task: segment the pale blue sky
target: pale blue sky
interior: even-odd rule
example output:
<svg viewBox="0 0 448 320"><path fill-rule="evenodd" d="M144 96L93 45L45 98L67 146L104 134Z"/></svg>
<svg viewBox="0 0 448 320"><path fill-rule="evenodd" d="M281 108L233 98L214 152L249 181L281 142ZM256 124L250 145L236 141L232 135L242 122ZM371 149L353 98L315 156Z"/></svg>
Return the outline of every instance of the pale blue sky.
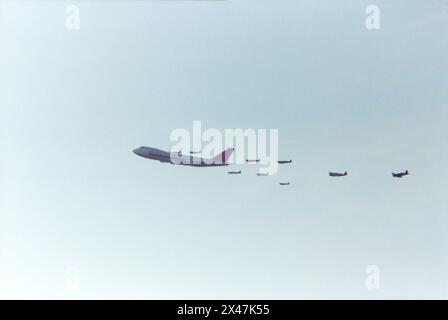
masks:
<svg viewBox="0 0 448 320"><path fill-rule="evenodd" d="M445 1L254 1L217 2L124 2L80 1L81 30L65 30L65 2L0 2L0 117L1 121L0 238L0 297L13 298L351 298L447 298L448 291L447 181L448 69L448 7ZM256 166L234 167L244 171L239 177L226 175L226 168L205 169L166 165L136 157L131 150L142 145L170 149L169 133L176 128L191 128L193 120L201 120L204 128L279 128L279 157L295 160L272 177L256 177ZM381 30L369 31L364 27L366 5L376 3L381 9ZM371 264L380 266L380 290L370 291L365 288L365 267ZM66 267L78 266L82 280L79 291L66 287ZM391 179L391 171L410 169L411 175L403 180ZM328 170L350 171L344 179L329 179ZM290 180L290 187L279 187L278 181Z"/></svg>

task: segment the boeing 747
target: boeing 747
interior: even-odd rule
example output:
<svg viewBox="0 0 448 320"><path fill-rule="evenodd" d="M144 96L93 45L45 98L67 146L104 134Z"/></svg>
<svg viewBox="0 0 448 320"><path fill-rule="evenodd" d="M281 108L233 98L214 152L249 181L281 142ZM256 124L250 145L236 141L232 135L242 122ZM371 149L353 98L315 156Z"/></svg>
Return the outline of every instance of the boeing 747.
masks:
<svg viewBox="0 0 448 320"><path fill-rule="evenodd" d="M211 159L207 159L196 157L189 155L184 155L180 152L169 152L154 148L148 147L143 146L132 151L136 154L144 158L159 161L163 163L169 163L174 164L191 166L198 167L206 167L227 166L228 164L227 162L229 158L234 150L234 148L229 148L225 150L221 153Z"/></svg>

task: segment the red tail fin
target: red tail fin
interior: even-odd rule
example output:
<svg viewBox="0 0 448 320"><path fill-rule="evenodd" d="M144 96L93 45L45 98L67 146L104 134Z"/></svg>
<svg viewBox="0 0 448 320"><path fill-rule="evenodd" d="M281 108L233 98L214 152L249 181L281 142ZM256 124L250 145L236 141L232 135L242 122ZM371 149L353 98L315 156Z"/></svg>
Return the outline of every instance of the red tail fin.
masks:
<svg viewBox="0 0 448 320"><path fill-rule="evenodd" d="M229 148L225 150L220 154L218 155L213 158L213 163L218 164L226 164L226 163L234 150L234 148Z"/></svg>

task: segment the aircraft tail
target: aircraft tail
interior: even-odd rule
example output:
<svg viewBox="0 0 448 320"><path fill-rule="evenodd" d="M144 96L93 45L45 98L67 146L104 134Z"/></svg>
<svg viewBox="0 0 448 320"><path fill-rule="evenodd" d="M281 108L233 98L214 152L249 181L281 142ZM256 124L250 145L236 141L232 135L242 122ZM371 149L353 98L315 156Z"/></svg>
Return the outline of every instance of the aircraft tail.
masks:
<svg viewBox="0 0 448 320"><path fill-rule="evenodd" d="M234 148L227 148L227 149L222 152L222 153L218 155L213 158L213 163L220 164L226 164L229 158L234 150Z"/></svg>

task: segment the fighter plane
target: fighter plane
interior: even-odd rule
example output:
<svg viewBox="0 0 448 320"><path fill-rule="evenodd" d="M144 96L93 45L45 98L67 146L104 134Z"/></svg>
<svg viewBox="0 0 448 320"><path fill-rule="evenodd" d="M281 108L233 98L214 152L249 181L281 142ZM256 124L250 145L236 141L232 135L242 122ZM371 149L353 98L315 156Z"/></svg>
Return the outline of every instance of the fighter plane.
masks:
<svg viewBox="0 0 448 320"><path fill-rule="evenodd" d="M241 174L241 170L239 171L231 171L227 173L229 174Z"/></svg>
<svg viewBox="0 0 448 320"><path fill-rule="evenodd" d="M279 160L278 162L277 160L278 164L287 164L292 163L292 160Z"/></svg>
<svg viewBox="0 0 448 320"><path fill-rule="evenodd" d="M392 176L398 178L402 178L404 176L409 175L409 173L407 169L405 172L393 173L392 172Z"/></svg>
<svg viewBox="0 0 448 320"><path fill-rule="evenodd" d="M229 148L225 150L221 153L211 159L206 159L190 156L192 155L184 155L180 152L169 152L154 148L148 147L143 146L132 151L136 154L144 158L160 161L160 162L198 167L205 167L226 166L228 165L227 161L234 150L234 148Z"/></svg>
<svg viewBox="0 0 448 320"><path fill-rule="evenodd" d="M286 186L291 184L288 182L284 183L282 182L278 183L282 186Z"/></svg>
<svg viewBox="0 0 448 320"><path fill-rule="evenodd" d="M342 173L334 172L329 172L329 176L334 177L338 177L347 176L347 172Z"/></svg>
<svg viewBox="0 0 448 320"><path fill-rule="evenodd" d="M269 176L269 173L257 173L257 176Z"/></svg>

